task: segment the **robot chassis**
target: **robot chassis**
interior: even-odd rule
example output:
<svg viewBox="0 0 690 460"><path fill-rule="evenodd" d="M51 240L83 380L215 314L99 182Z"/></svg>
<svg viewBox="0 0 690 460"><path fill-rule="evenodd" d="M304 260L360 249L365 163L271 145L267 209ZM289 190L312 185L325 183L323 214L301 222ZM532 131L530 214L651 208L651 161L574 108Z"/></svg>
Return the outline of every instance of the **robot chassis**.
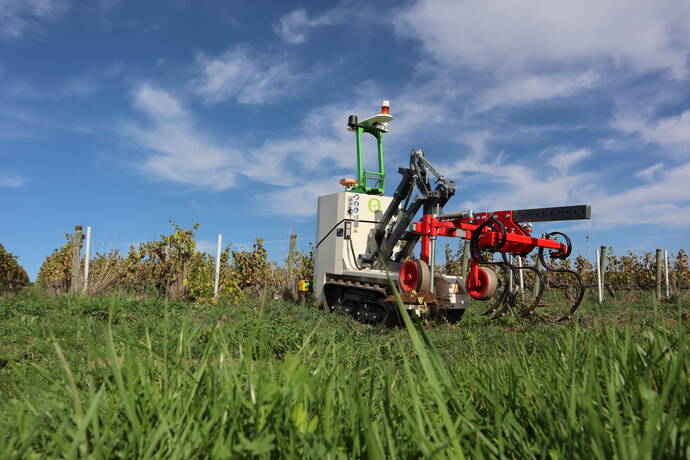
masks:
<svg viewBox="0 0 690 460"><path fill-rule="evenodd" d="M538 259L545 271L571 277L574 291L565 312L553 319L560 321L569 320L581 303L586 289L578 273L563 267L553 268L551 260L567 260L572 250L571 240L564 232L553 232L537 237L532 236L532 222L591 219L591 206L585 205L489 212L443 212L443 208L456 192L455 184L439 173L418 148L411 151L409 168L398 168L402 178L392 197L383 197L384 180L382 138L392 117L385 100L381 113L359 122L356 116L349 116L348 126L357 136L357 180L342 180L347 191L320 197L313 287L316 297L326 309L349 314L364 323L381 323L396 320L397 309L388 281L389 276L396 281L405 307L419 315L429 312L439 314L453 323L461 318L471 298L481 301L494 300L483 314L498 318L512 311L522 317L532 314L541 303L546 283L544 273L534 266L512 264L513 256L519 256L521 262L534 250L538 250ZM439 236L461 238L471 242L468 279L442 274L436 270L435 247ZM361 136L364 132L372 134L378 141L378 171L364 171L361 158ZM528 272L532 274L535 284L531 301L517 309L522 288L515 281ZM352 204L369 199L370 219L362 219ZM385 209L372 209L372 196L374 202L387 201ZM503 274L503 285L500 290L495 268ZM420 256L415 258L414 249L421 239ZM500 254L501 260L493 261L494 254ZM421 209L421 220L413 221ZM367 186L373 179L374 187Z"/></svg>

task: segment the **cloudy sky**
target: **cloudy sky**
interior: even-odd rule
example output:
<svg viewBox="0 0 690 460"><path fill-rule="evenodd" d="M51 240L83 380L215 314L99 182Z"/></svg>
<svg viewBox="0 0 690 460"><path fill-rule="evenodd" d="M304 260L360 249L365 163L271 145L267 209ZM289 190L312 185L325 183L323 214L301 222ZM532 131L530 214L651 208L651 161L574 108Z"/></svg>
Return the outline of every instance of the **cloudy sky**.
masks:
<svg viewBox="0 0 690 460"><path fill-rule="evenodd" d="M75 223L93 226L95 249L123 248L167 231L170 218L185 227L199 221L202 247L210 247L218 231L237 247L264 236L273 259L283 259L290 230L299 234L302 247L314 238L315 197L340 190L337 179L354 175L354 138L345 129L348 114L375 114L382 98L390 99L394 120L385 142L389 192L398 184L397 167L407 164L410 148L419 147L459 188L447 209L493 210L588 203L594 208L591 223L540 225L537 230L568 230L579 250L591 254L598 244L613 245L616 251L690 247L690 3L686 0L439 0L314 2L209 0L0 0L0 239L34 277L45 255L61 244Z"/></svg>

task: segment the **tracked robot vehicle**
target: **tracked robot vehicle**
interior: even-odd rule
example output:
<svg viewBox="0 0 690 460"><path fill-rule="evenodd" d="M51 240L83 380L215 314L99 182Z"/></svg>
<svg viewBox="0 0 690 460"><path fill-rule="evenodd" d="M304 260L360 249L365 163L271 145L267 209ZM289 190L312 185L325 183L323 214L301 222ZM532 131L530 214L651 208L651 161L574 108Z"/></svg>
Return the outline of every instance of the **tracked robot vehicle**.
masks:
<svg viewBox="0 0 690 460"><path fill-rule="evenodd" d="M553 232L537 237L532 236L532 222L589 219L592 212L589 205L487 212L457 211L445 212L444 207L457 190L454 183L439 173L419 149L411 150L409 167L398 169L401 179L393 196L384 196L385 178L382 140L393 117L390 112L388 101L384 101L380 113L363 120L354 115L349 115L347 129L355 134L357 158L357 179L339 181L345 190L318 198L317 231L312 289L316 298L327 310L349 314L364 323L382 323L397 317L397 309L388 281L389 275L398 288L407 309L417 314L438 314L453 322L461 318L472 299L491 303L484 313L497 318L511 311L525 317L540 307L545 285L544 273L556 271L559 277L571 279L566 310L555 319L564 320L571 316L582 301L584 286L577 272L552 265L553 260L565 260L572 252L571 240L563 232ZM436 241L441 236L470 240L469 271L466 278L440 273L436 258ZM362 136L371 134L377 141L378 167L376 171L365 171L362 158ZM533 250L537 250L541 268L522 264ZM524 302L524 277L533 280L528 302ZM414 253L419 243L419 254ZM421 219L415 220L421 210Z"/></svg>

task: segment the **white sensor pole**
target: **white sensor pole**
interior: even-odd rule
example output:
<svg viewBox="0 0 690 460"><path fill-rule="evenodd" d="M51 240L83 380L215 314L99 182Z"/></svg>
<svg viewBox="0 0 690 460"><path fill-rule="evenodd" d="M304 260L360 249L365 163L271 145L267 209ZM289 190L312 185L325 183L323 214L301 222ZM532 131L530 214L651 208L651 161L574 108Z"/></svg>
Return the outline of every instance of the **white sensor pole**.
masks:
<svg viewBox="0 0 690 460"><path fill-rule="evenodd" d="M520 291L524 290L524 279L523 270L519 270L519 281ZM522 256L517 256L518 267L522 269Z"/></svg>
<svg viewBox="0 0 690 460"><path fill-rule="evenodd" d="M218 296L219 286L220 264L221 251L222 241L222 234L218 234L217 250L216 261L215 271L215 275L214 296L216 297Z"/></svg>
<svg viewBox="0 0 690 460"><path fill-rule="evenodd" d="M595 250L596 256L597 273L598 287L598 299L599 303L602 303L602 299L603 295L602 290L601 269L600 256L599 249Z"/></svg>
<svg viewBox="0 0 690 460"><path fill-rule="evenodd" d="M91 226L87 226L86 233L85 259L84 262L84 279L83 292L86 292L88 287L89 275L90 250Z"/></svg>
<svg viewBox="0 0 690 460"><path fill-rule="evenodd" d="M665 275L666 291L666 298L670 297L669 275L668 251L669 250L664 250Z"/></svg>

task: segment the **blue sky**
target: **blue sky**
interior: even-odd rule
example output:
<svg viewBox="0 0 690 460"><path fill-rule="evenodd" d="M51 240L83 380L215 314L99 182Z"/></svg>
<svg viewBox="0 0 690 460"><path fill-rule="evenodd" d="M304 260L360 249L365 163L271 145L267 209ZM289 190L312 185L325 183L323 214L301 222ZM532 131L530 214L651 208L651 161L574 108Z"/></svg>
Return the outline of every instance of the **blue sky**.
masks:
<svg viewBox="0 0 690 460"><path fill-rule="evenodd" d="M309 2L178 0L0 0L0 242L17 255L33 279L44 257L62 243L75 224L92 225L94 249L122 248L167 232L170 218L185 227L199 221L201 248L211 248L218 232L236 247L262 235L274 260L284 258L289 230L299 233L302 248L313 239L316 196L340 190L337 179L354 175L354 138L344 128L349 113L367 116L376 112L381 99L390 99L394 120L385 142L389 192L398 183L397 168L407 163L410 148L420 147L459 188L446 209L492 210L588 203L594 208L592 222L539 225L537 231L565 230L571 233L577 250L590 253L600 244L612 245L617 252L688 247L690 224L690 5L687 0L553 0L549 1L447 0Z"/></svg>

